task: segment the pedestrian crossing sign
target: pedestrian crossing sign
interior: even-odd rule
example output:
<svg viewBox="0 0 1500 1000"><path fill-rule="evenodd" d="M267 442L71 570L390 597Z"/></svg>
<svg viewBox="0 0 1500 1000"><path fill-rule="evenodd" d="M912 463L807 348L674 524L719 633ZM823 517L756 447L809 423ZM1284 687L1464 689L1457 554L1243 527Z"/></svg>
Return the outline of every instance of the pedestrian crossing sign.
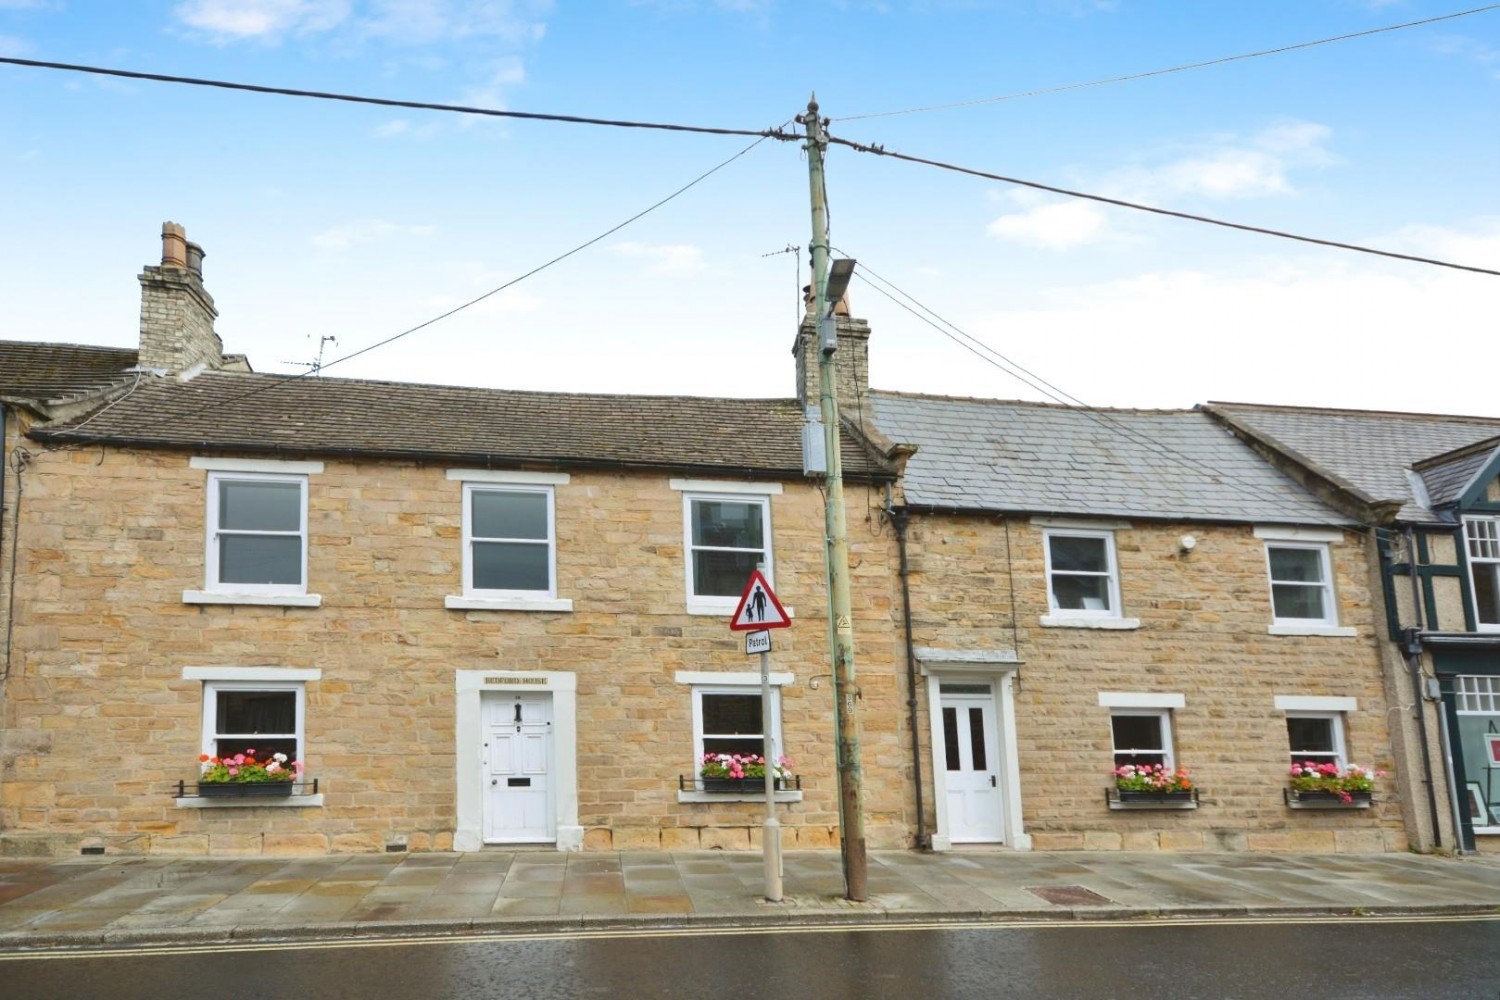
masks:
<svg viewBox="0 0 1500 1000"><path fill-rule="evenodd" d="M730 622L730 630L735 631L753 631L790 627L792 622L760 570L754 570L751 575Z"/></svg>

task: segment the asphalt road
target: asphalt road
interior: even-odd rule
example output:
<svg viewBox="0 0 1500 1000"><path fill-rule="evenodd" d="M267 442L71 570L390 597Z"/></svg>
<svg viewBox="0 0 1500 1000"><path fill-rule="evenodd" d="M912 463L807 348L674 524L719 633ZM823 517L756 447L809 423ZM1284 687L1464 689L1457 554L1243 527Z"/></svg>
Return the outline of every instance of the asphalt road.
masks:
<svg viewBox="0 0 1500 1000"><path fill-rule="evenodd" d="M1345 922L1160 924L986 925L706 932L616 932L582 936L497 935L482 938L167 949L25 957L0 955L0 995L9 1000L40 998L333 998L577 998L654 997L769 998L992 998L996 997L1159 998L1500 998L1500 920L1381 920L1354 918Z"/></svg>

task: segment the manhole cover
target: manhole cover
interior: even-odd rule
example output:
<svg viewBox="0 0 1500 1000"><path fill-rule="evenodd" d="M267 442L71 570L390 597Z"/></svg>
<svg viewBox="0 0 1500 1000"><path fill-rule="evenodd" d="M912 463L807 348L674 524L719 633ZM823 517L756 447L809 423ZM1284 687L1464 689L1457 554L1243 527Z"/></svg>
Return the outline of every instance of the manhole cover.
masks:
<svg viewBox="0 0 1500 1000"><path fill-rule="evenodd" d="M1065 885L1058 886L1026 887L1028 891L1050 903L1062 906L1077 906L1110 905L1113 901L1082 886Z"/></svg>

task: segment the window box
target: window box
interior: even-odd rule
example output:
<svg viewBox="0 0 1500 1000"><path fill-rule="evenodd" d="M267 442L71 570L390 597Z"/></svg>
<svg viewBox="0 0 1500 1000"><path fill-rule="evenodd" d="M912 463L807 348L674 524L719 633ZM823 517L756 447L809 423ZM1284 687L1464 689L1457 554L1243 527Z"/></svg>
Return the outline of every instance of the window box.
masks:
<svg viewBox="0 0 1500 1000"><path fill-rule="evenodd" d="M1284 791L1284 797L1287 807L1294 809L1370 809L1373 800L1371 791L1355 791L1347 793L1348 801L1337 792L1327 791L1301 791L1287 787Z"/></svg>
<svg viewBox="0 0 1500 1000"><path fill-rule="evenodd" d="M265 781L252 783L230 782L197 782L197 794L201 797L234 797L243 798L291 796L295 782L287 781Z"/></svg>
<svg viewBox="0 0 1500 1000"><path fill-rule="evenodd" d="M178 781L172 794L172 798L191 800L195 797L205 799L264 799L273 801L295 797L299 799L316 799L321 805L321 795L319 791L319 778L306 781L229 782L200 782Z"/></svg>
<svg viewBox="0 0 1500 1000"><path fill-rule="evenodd" d="M1114 810L1150 809L1169 810L1198 809L1198 789L1194 789L1167 791L1139 791L1112 789L1106 789L1106 801L1109 809Z"/></svg>
<svg viewBox="0 0 1500 1000"><path fill-rule="evenodd" d="M745 796L764 796L765 783L763 777L738 779L701 777L695 780L687 776L679 776L679 791L692 791L697 790L709 793L727 793ZM774 778L774 792L793 791L800 792L802 788L800 775Z"/></svg>

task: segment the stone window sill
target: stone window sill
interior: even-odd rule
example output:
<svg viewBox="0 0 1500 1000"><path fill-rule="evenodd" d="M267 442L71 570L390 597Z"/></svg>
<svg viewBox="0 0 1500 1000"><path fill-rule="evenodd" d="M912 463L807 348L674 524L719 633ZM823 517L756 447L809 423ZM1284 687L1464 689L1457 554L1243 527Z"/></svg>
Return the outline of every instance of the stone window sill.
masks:
<svg viewBox="0 0 1500 1000"><path fill-rule="evenodd" d="M1353 637L1357 636L1357 629L1353 627L1344 627L1321 625L1270 625L1266 631L1271 635L1294 636L1310 636Z"/></svg>
<svg viewBox="0 0 1500 1000"><path fill-rule="evenodd" d="M1039 623L1042 627L1117 630L1135 630L1140 628L1141 622L1136 618L1092 617L1061 615L1052 614L1040 616Z"/></svg>
<svg viewBox="0 0 1500 1000"><path fill-rule="evenodd" d="M319 607L321 603L321 594L278 594L221 592L186 590L182 594L183 603L190 604L252 605L292 607Z"/></svg>
<svg viewBox="0 0 1500 1000"><path fill-rule="evenodd" d="M444 608L452 610L572 612L574 602L570 599L532 598L475 598L456 596L446 596L444 600Z"/></svg>
<svg viewBox="0 0 1500 1000"><path fill-rule="evenodd" d="M227 798L212 798L196 796L185 796L174 799L177 809L204 809L287 808L322 808L324 804L324 795L320 793L308 795L292 795L283 797Z"/></svg>

